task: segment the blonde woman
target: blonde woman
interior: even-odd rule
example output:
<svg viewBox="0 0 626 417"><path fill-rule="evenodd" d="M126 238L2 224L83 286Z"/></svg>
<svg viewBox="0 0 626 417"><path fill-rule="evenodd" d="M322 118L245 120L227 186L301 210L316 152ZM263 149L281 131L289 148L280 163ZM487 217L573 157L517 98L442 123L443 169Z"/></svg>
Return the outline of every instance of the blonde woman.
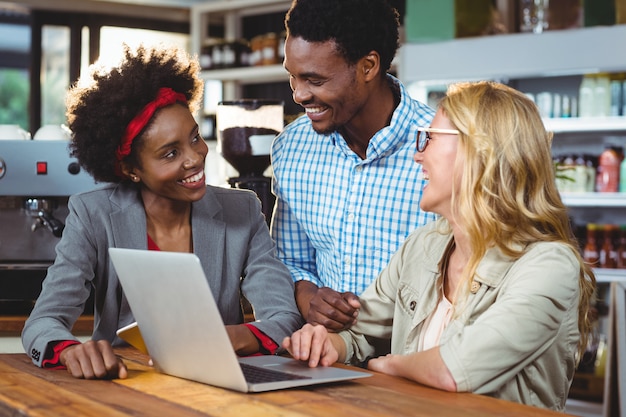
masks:
<svg viewBox="0 0 626 417"><path fill-rule="evenodd" d="M590 322L587 315L595 287L594 274L581 258L568 221L567 211L556 188L551 153L551 136L545 129L534 103L518 91L501 84L489 82L453 84L440 104L430 128L419 129L415 161L421 164L428 182L419 206L424 210L438 213L442 218L413 232L374 283L362 294L358 321L350 330L332 334L320 326L306 325L282 343L294 357L309 362L310 366L327 366L337 361L368 361L368 369L407 378L446 391L472 392L545 408L563 410L577 362L585 348Z"/></svg>

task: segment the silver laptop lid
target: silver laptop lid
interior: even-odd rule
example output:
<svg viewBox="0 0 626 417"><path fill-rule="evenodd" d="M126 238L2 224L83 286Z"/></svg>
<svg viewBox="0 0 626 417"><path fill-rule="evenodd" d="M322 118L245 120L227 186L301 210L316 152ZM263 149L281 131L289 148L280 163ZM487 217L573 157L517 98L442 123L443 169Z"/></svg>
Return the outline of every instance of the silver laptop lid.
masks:
<svg viewBox="0 0 626 417"><path fill-rule="evenodd" d="M189 379L240 391L247 391L247 386L217 307L198 258L195 254L115 248L110 248L109 253L148 350L156 368L165 373Z"/></svg>
<svg viewBox="0 0 626 417"><path fill-rule="evenodd" d="M109 248L109 253L148 350L157 368L164 373L208 384L243 392L258 392L367 377L370 373L333 367L310 368L296 360L275 356L261 356L238 358L234 351L198 258L193 254L129 249ZM246 381L239 362L306 377L306 379L287 380L251 384Z"/></svg>

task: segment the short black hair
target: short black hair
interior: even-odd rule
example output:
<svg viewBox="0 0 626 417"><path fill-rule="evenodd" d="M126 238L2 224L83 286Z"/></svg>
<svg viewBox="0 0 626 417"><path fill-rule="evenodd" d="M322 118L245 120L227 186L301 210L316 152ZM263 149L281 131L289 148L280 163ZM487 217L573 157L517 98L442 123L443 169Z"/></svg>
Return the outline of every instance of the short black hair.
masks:
<svg viewBox="0 0 626 417"><path fill-rule="evenodd" d="M150 48L141 46L134 50L124 44L124 55L120 64L112 69L106 69L96 64L91 69L90 78L85 82L81 80L69 90L66 101L68 126L72 132L72 139L70 149L72 156L77 157L80 164L98 182L119 182L123 180L119 175L116 153L127 125L148 103L155 99L160 88L167 87L185 95L190 111L196 111L202 94L202 82L199 76L199 63L180 48L162 46ZM133 144L133 149L140 143L141 135L147 129L146 125Z"/></svg>
<svg viewBox="0 0 626 417"><path fill-rule="evenodd" d="M349 64L353 64L373 50L379 53L381 60L381 66L384 72L388 71L399 46L399 13L385 0L294 0L285 18L285 26L288 36L300 37L309 42L325 42L331 40L337 44L340 53Z"/></svg>

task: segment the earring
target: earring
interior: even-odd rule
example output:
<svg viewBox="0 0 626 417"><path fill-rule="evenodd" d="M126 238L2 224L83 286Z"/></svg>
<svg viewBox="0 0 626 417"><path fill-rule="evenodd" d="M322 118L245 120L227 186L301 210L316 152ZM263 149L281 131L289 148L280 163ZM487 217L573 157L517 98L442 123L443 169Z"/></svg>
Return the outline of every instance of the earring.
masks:
<svg viewBox="0 0 626 417"><path fill-rule="evenodd" d="M134 182L138 182L139 180L138 176L134 175L131 175L131 180Z"/></svg>

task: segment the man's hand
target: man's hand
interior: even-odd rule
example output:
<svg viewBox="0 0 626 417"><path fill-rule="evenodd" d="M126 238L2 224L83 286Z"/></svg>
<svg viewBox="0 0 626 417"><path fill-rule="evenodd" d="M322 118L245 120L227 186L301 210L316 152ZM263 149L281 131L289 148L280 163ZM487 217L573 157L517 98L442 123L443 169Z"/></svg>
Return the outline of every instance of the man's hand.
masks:
<svg viewBox="0 0 626 417"><path fill-rule="evenodd" d="M356 295L350 292L339 293L327 287L318 288L314 284L305 281L301 281L296 284L296 298L302 314L305 319L308 323L322 325L331 331L339 331L349 328L356 322L360 305L359 299Z"/></svg>
<svg viewBox="0 0 626 417"><path fill-rule="evenodd" d="M109 379L116 378L125 379L128 374L127 368L121 359L114 354L111 344L107 341L103 340L95 341L91 340L84 343L70 346L64 349L61 353L59 358L61 363L66 366L69 373L76 378L93 379Z"/></svg>

